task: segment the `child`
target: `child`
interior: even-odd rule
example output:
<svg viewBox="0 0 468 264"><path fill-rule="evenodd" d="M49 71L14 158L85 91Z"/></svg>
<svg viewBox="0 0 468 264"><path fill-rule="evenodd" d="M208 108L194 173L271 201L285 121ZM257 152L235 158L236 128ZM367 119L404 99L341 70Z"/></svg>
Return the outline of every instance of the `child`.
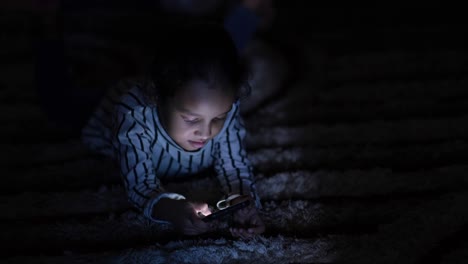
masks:
<svg viewBox="0 0 468 264"><path fill-rule="evenodd" d="M158 45L157 53L148 78L142 81L124 81L105 99L83 130L83 141L92 149L113 158L118 162L130 202L148 218L157 222L168 222L173 224L176 230L186 235L195 235L214 230L213 226L202 221L203 216L211 213L206 205L187 201L182 194L167 192L161 184L161 179L189 176L211 167L215 169L219 182L226 197L239 194L249 196L255 205L237 212L234 217L235 222L243 225L243 228L230 228L234 237L250 238L265 231L265 227L256 209L261 206L253 182L252 169L243 145L243 139L246 133L239 112L240 100L248 90L246 73L237 53L236 48L229 35L221 26L203 24L177 30Z"/></svg>

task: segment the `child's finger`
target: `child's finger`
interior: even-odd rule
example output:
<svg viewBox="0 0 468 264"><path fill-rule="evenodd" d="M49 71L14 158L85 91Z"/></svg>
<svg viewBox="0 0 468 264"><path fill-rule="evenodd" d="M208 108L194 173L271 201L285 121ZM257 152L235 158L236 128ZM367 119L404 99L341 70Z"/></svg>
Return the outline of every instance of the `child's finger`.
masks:
<svg viewBox="0 0 468 264"><path fill-rule="evenodd" d="M209 207L207 203L192 203L192 206L194 210L198 213L199 212L206 216L212 213L210 208Z"/></svg>
<svg viewBox="0 0 468 264"><path fill-rule="evenodd" d="M240 229L236 228L231 228L231 233L233 237L239 237L244 239L242 236L241 231L240 233Z"/></svg>
<svg viewBox="0 0 468 264"><path fill-rule="evenodd" d="M197 230L199 234L216 231L217 226L214 224L216 223L208 223L204 222L200 219L194 221L193 228Z"/></svg>
<svg viewBox="0 0 468 264"><path fill-rule="evenodd" d="M241 237L241 238L246 240L247 239L251 239L253 238L255 234L253 233L249 233L247 229L244 229L242 228L238 230Z"/></svg>
<svg viewBox="0 0 468 264"><path fill-rule="evenodd" d="M255 233L249 233L246 229L240 228L231 228L230 230L233 237L238 237L245 240L252 239L255 235Z"/></svg>
<svg viewBox="0 0 468 264"><path fill-rule="evenodd" d="M247 232L250 234L260 234L264 232L265 231L265 227L263 226L259 226L255 227L251 227L247 229Z"/></svg>
<svg viewBox="0 0 468 264"><path fill-rule="evenodd" d="M236 228L230 228L231 235L234 237L241 237L241 234L240 234L238 229Z"/></svg>

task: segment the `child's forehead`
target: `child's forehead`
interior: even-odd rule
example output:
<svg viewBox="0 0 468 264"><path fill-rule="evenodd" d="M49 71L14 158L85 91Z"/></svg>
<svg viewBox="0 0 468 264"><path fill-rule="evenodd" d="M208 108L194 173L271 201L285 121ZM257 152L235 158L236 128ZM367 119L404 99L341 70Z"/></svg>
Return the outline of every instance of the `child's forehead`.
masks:
<svg viewBox="0 0 468 264"><path fill-rule="evenodd" d="M220 115L224 113L229 112L235 99L234 94L228 90L224 90L218 87L210 87L202 83L194 83L193 85L185 87L178 92L176 94L173 99L173 105L176 111L182 112L193 115L201 115L210 113L216 113L216 115Z"/></svg>

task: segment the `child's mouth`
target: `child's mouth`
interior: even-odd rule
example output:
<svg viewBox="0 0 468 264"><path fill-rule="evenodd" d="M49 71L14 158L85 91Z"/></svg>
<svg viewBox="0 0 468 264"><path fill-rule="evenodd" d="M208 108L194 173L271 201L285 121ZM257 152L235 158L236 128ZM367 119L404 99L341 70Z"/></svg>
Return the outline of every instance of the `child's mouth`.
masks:
<svg viewBox="0 0 468 264"><path fill-rule="evenodd" d="M205 144L205 142L201 141L193 141L189 140L189 142L193 147L198 148L202 148Z"/></svg>

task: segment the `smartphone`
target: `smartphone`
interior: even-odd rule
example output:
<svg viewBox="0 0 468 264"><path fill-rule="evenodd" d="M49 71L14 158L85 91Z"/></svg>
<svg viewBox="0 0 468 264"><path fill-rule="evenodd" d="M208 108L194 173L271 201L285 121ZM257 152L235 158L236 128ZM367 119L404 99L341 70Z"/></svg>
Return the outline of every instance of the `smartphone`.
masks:
<svg viewBox="0 0 468 264"><path fill-rule="evenodd" d="M209 222L213 220L219 220L224 218L232 214L237 211L250 205L250 200L245 200L245 201L238 203L221 210L219 210L213 213L202 218L202 221L207 222Z"/></svg>

